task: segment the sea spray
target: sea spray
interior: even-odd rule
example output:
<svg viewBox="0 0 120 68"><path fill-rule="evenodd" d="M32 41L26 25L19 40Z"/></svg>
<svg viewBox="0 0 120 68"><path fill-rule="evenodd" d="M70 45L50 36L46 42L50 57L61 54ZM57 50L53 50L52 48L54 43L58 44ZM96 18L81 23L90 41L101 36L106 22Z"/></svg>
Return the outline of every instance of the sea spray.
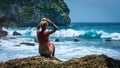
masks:
<svg viewBox="0 0 120 68"><path fill-rule="evenodd" d="M55 57L56 57L64 61L70 59L74 57L80 57L91 54L105 54L111 57L116 59L120 59L120 41L119 43L120 37L120 26L118 25L114 25L114 24L109 26L109 25L90 25L85 24L83 27L83 25L78 23L79 24L72 24L72 26L67 28L59 27L59 28L56 32L51 35L50 36L50 42L53 43L54 43L56 49L55 53ZM9 33L7 37L3 38L0 39L0 62L1 62L16 58L20 58L25 57L39 55L38 49L38 45L39 46L37 42L34 42L34 38L36 38L36 27L30 27L10 28L11 27L7 28L4 27L3 30L7 31ZM21 44L19 44L23 42L35 43L35 46L28 46ZM23 35L18 36L14 36L12 35L15 30ZM75 42L74 43L74 39L76 39L76 38L81 41ZM55 39L59 39L59 42L55 42ZM51 29L53 28L48 28Z"/></svg>
<svg viewBox="0 0 120 68"><path fill-rule="evenodd" d="M71 38L76 37L89 38L93 39L91 38L101 39L99 38L103 39L118 40L120 40L120 33L115 32L114 34L114 32L108 33L102 30L82 30L68 29L62 29L55 32L55 33L50 36L53 37L73 37ZM23 35L23 36L36 37L36 28L27 28L21 29L23 28L16 28L18 29L14 28L16 29L12 28L4 28L2 29L8 32L8 36L12 36L14 31L15 31Z"/></svg>

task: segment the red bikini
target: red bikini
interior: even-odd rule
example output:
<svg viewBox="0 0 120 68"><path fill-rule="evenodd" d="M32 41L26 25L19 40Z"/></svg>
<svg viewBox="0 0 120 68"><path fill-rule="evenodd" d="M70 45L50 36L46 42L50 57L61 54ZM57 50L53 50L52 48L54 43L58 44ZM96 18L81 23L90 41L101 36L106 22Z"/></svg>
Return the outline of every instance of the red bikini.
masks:
<svg viewBox="0 0 120 68"><path fill-rule="evenodd" d="M40 44L41 42L44 43L42 42L47 43L49 42L50 44L49 44L48 48L49 46L49 50L47 51L39 51L40 55L43 56L49 56L53 55L54 57L54 54L55 48L53 43L52 42L51 44L49 39L48 36L48 32L44 32L43 35L43 37L39 34L42 34L40 31L37 31L37 35L38 41Z"/></svg>
<svg viewBox="0 0 120 68"><path fill-rule="evenodd" d="M47 36L47 32L45 32L43 33L45 37L44 38L40 38L40 33L42 32L38 31L37 30L38 41L41 42L46 42L44 43L49 42L51 41L45 36Z"/></svg>

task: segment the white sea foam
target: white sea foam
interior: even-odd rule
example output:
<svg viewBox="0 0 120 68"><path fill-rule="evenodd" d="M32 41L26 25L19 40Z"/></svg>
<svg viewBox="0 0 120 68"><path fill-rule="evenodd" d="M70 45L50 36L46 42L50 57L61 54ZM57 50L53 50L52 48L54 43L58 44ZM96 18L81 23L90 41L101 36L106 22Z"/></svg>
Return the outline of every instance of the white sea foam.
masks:
<svg viewBox="0 0 120 68"><path fill-rule="evenodd" d="M112 36L112 40L120 40L120 33L112 33L111 36Z"/></svg>
<svg viewBox="0 0 120 68"><path fill-rule="evenodd" d="M2 40L1 38L0 42L1 40L0 44L1 42L0 51L0 62L8 61L8 60L16 58L29 57L27 56L39 55L38 50L38 43L35 43L34 40L32 40L28 38L18 38L14 39L10 39L4 40L5 39ZM28 46L21 44L19 44L23 42L28 42L36 44L34 45L36 46Z"/></svg>
<svg viewBox="0 0 120 68"><path fill-rule="evenodd" d="M36 30L34 30L31 32L31 36L36 36Z"/></svg>
<svg viewBox="0 0 120 68"><path fill-rule="evenodd" d="M72 44L66 45L68 44L62 45L62 44L58 46L56 46L56 57L57 57L65 61L66 60L70 59L74 57L79 57L77 58L82 57L86 55L95 54L105 54L116 59L117 58L118 59L119 58L120 59L119 57L120 55L118 51L107 48L100 47L102 48L97 48L93 46L88 46L90 47L83 46L81 43L79 46L74 43L74 45ZM111 53L112 51L112 55Z"/></svg>
<svg viewBox="0 0 120 68"><path fill-rule="evenodd" d="M105 39L114 40L120 40L120 33L108 33L110 34L106 33L103 33L101 37L101 38Z"/></svg>
<svg viewBox="0 0 120 68"><path fill-rule="evenodd" d="M14 31L15 30L11 30L3 27L2 30L7 31L8 32L8 36L12 36Z"/></svg>
<svg viewBox="0 0 120 68"><path fill-rule="evenodd" d="M80 30L68 29L60 29L62 30L57 30L53 35L52 33L51 37L77 37L81 36L79 37L90 38L99 38L113 40L120 40L120 33L109 33L99 30L101 31L91 30L86 30L88 31L84 30ZM9 29L4 28L2 29L8 32L8 36L12 36L13 32L16 31L19 33L22 33L20 34L25 35L36 36L36 28L27 28L23 30L19 29L12 29L12 30L8 28Z"/></svg>
<svg viewBox="0 0 120 68"><path fill-rule="evenodd" d="M91 42L83 41L83 42L81 41L77 43L70 41L66 41L64 42L53 42L55 45L56 50L55 52L55 56L60 59L64 61L65 61L74 57L82 57L86 55L95 54L105 54L111 57L118 59L120 59L119 56L120 56L119 52L120 53L119 51L114 50L107 48L102 47L98 47L92 46L97 44L99 43ZM0 49L1 50L0 53L0 59L1 57L0 62L1 62L16 58L20 58L30 56L39 55L38 50L38 43L36 43L32 40L30 39L21 38L19 39L18 37L17 39L5 40L1 40L2 45ZM32 42L36 44L34 45L36 46L29 46L21 45L17 47L13 45L18 45L22 42ZM87 45L88 43L88 47ZM112 55L111 53L112 51Z"/></svg>
<svg viewBox="0 0 120 68"><path fill-rule="evenodd" d="M107 41L97 41L89 40L91 41L83 40L82 40L78 42L74 42L70 40L68 40L69 38L67 37L70 37L70 39L74 37L77 37L79 40L79 37L88 38L95 38L115 40L120 40L120 33L116 32L113 32L109 33L102 30L83 30L67 29L60 29L62 30L58 30L53 34L52 34L50 38L55 45L56 50L55 52L55 56L60 59L62 60L66 60L70 59L74 57L80 57L91 54L105 54L111 57L118 59L120 59L120 52L118 48L117 50L117 47L119 48L119 41L105 42ZM38 50L38 43L35 43L33 38L29 38L32 36L36 36L36 28L23 28L25 29L17 28L3 28L3 30L7 31L9 36L11 37L14 31L16 31L22 34L22 35L18 37L19 36L12 36L15 38L11 39L3 39L5 38L0 39L0 62L6 61L10 59L19 58L30 56L39 55ZM30 42L35 44L35 46L27 46L20 44L22 42ZM54 39L57 37L63 37L63 40L66 40L62 42L60 38L60 42L54 42ZM28 36L26 37L21 37L23 36ZM111 47L115 47L116 49L115 49ZM108 45L110 46L105 46Z"/></svg>
<svg viewBox="0 0 120 68"><path fill-rule="evenodd" d="M51 36L56 37L73 37L80 36L88 38L100 38L105 39L116 40L120 40L120 33L109 33L102 31L89 30L89 31L80 30L68 29L64 30L66 29L62 29L62 30L57 31Z"/></svg>
<svg viewBox="0 0 120 68"><path fill-rule="evenodd" d="M82 35L86 32L82 30L79 31L71 29L66 29L68 30L63 29L58 31L57 31L51 36L56 37L72 37Z"/></svg>

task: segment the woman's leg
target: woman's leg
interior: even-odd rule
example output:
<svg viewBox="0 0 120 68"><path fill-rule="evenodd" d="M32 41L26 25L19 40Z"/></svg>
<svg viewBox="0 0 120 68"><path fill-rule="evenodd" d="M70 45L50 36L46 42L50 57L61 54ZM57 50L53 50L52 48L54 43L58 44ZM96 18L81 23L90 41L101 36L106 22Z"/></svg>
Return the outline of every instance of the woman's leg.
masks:
<svg viewBox="0 0 120 68"><path fill-rule="evenodd" d="M49 49L50 47L51 55L54 56L55 54L55 48L53 43L50 43Z"/></svg>
<svg viewBox="0 0 120 68"><path fill-rule="evenodd" d="M55 45L53 49L53 54L51 55L55 56Z"/></svg>

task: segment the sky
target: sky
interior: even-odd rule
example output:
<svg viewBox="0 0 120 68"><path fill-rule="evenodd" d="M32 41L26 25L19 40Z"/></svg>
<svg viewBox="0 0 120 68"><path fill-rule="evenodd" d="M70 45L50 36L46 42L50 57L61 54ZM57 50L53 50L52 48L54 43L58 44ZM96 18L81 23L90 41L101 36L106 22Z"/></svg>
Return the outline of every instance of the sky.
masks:
<svg viewBox="0 0 120 68"><path fill-rule="evenodd" d="M120 0L64 0L68 6L70 10L70 14L69 15L71 19L71 22L120 22Z"/></svg>

